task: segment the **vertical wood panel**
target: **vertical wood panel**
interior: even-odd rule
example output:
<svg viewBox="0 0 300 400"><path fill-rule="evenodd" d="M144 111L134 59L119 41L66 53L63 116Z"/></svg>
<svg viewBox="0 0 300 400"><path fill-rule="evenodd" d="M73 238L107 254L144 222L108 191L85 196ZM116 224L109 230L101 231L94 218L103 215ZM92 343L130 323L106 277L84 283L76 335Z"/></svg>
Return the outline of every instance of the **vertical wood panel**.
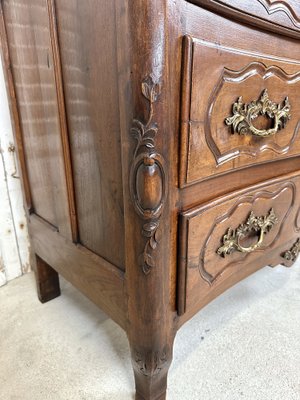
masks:
<svg viewBox="0 0 300 400"><path fill-rule="evenodd" d="M48 222L57 227L64 236L71 237L70 215L68 205L68 196L66 186L65 170L60 132L60 128L53 62L50 39L49 22L47 5L44 0L25 1L15 0L3 0L3 6L12 68L15 84L23 133L25 151L34 211Z"/></svg>
<svg viewBox="0 0 300 400"><path fill-rule="evenodd" d="M59 39L61 51L65 95L73 166L79 229L81 243L85 246L122 269L124 265L124 226L121 159L118 99L118 86L116 54L116 35L114 23L106 23L114 19L115 11L114 1L110 0L97 1L93 0L82 1L72 0L61 0L56 2Z"/></svg>
<svg viewBox="0 0 300 400"><path fill-rule="evenodd" d="M25 153L23 139L23 133L20 120L19 114L19 110L16 95L15 85L12 72L10 56L8 46L8 41L6 29L4 19L2 2L0 0L0 27L1 49L1 54L3 62L3 69L7 84L7 88L9 96L9 102L13 123L15 140L17 147L19 165L21 169L23 190L24 190L25 204L29 211L33 210L32 209L32 199L29 181L28 176L28 172L26 163L25 158Z"/></svg>

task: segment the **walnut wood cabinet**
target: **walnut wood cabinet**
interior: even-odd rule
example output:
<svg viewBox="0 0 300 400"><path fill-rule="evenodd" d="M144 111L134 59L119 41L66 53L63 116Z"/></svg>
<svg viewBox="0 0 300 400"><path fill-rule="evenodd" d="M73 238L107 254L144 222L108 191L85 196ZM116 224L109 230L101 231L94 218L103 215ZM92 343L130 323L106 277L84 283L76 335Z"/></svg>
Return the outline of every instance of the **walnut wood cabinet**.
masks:
<svg viewBox="0 0 300 400"><path fill-rule="evenodd" d="M59 295L59 273L94 302L126 331L130 342L136 385L136 400L161 400L166 398L167 377L176 331L207 303L245 277L266 265L292 265L300 249L300 44L300 6L298 0L129 0L1 0L1 43L20 166L33 248L36 255L36 276L39 298L43 303Z"/></svg>

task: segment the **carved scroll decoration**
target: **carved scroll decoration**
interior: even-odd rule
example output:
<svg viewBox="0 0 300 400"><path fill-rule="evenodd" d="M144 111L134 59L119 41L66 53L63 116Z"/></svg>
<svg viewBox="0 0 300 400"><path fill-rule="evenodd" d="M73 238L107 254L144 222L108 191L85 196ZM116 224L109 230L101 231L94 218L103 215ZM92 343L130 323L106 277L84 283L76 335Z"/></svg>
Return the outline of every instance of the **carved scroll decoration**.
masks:
<svg viewBox="0 0 300 400"><path fill-rule="evenodd" d="M267 137L276 134L279 130L284 128L291 117L290 111L291 107L288 97L286 97L283 104L277 104L271 101L269 98L267 89L265 89L260 99L247 104L243 104L241 95L233 105L233 115L226 118L225 123L229 126L233 126L233 133L237 133L241 135L250 134L261 137ZM257 129L253 124L253 121L260 115L269 116L267 117L274 119L274 127L270 129L262 130Z"/></svg>
<svg viewBox="0 0 300 400"><path fill-rule="evenodd" d="M160 223L160 219L164 206L167 193L167 179L164 166L165 163L163 158L156 150L156 144L155 140L158 132L158 125L153 121L154 113L154 105L160 96L161 86L159 82L155 82L150 75L142 82L141 89L143 95L147 100L149 104L149 115L146 122L134 118L131 130L131 134L137 142L133 158L133 162L130 173L130 188L131 196L136 212L145 222L142 229L142 236L147 239L142 253L139 259L142 270L147 275L155 265L154 252L159 244L157 234Z"/></svg>
<svg viewBox="0 0 300 400"><path fill-rule="evenodd" d="M278 223L278 219L275 214L273 207L266 216L257 217L252 210L246 222L239 225L237 229L229 228L227 233L222 237L223 245L217 249L217 254L223 257L231 253L236 250L242 253L250 253L260 248L263 244L265 234L266 234L271 230L274 225ZM253 245L247 248L240 245L240 240L246 237L251 232L259 233L259 240Z"/></svg>
<svg viewBox="0 0 300 400"><path fill-rule="evenodd" d="M300 253L300 238L297 239L297 240L291 248L291 249L286 251L282 256L286 261L293 263L295 262Z"/></svg>

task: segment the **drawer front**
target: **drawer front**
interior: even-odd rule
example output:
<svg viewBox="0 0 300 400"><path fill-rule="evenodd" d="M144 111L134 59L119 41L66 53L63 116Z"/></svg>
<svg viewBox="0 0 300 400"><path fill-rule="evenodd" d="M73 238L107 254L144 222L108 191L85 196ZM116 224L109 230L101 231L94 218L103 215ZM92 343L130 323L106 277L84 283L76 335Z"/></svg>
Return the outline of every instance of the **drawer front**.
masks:
<svg viewBox="0 0 300 400"><path fill-rule="evenodd" d="M300 235L299 203L295 200L300 197L300 177L294 175L289 179L272 181L273 183L256 186L250 190L223 197L214 202L196 208L182 214L180 224L180 277L179 304L180 311L198 311L207 301L247 275L266 265L275 265L286 262L283 257L285 250L288 250Z"/></svg>
<svg viewBox="0 0 300 400"><path fill-rule="evenodd" d="M297 31L300 31L300 4L298 0L229 0L219 0L218 2L225 5L229 6L239 11L242 11L248 14Z"/></svg>
<svg viewBox="0 0 300 400"><path fill-rule="evenodd" d="M184 39L184 63L182 97L181 173L180 180L181 187L200 181L208 177L252 165L297 155L300 151L299 131L300 125L300 61L280 58L259 52L259 41L257 52L243 50L187 36Z"/></svg>

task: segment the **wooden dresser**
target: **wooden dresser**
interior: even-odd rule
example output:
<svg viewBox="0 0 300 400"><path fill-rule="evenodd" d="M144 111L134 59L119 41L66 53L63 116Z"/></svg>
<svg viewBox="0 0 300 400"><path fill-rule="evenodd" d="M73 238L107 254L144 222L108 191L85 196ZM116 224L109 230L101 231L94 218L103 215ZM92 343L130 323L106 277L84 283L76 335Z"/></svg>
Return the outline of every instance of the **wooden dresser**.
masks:
<svg viewBox="0 0 300 400"><path fill-rule="evenodd" d="M294 0L1 0L1 40L25 199L33 248L36 255L36 275L39 298L44 303L60 294L58 274L62 275L93 301L126 331L130 342L136 385L136 400L161 400L166 398L167 376L172 357L173 342L177 330L198 311L217 296L250 274L265 266L292 265L300 249L300 1Z"/></svg>

